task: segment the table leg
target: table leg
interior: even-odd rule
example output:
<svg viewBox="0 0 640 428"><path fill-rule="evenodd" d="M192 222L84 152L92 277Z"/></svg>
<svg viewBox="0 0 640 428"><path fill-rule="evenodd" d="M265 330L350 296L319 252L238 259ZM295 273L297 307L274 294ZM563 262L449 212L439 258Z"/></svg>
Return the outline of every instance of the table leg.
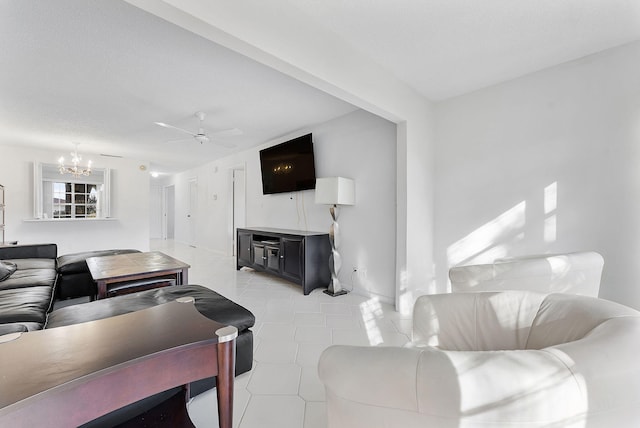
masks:
<svg viewBox="0 0 640 428"><path fill-rule="evenodd" d="M105 298L107 294L107 284L105 280L99 280L97 281L97 285L98 291L97 296L97 300Z"/></svg>
<svg viewBox="0 0 640 428"><path fill-rule="evenodd" d="M232 428L234 387L236 342L237 328L230 326L219 330L215 333L219 336L220 341L217 346L217 353L218 373L216 382L219 428Z"/></svg>

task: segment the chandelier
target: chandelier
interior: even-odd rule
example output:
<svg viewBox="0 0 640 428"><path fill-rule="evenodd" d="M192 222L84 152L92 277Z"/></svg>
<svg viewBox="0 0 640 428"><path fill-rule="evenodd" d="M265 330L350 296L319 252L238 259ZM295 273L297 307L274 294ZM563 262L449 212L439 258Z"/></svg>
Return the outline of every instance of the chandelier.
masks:
<svg viewBox="0 0 640 428"><path fill-rule="evenodd" d="M76 178L83 176L89 176L91 173L91 161L89 160L86 168L79 167L79 164L82 158L78 153L78 147L79 143L73 143L75 146L75 150L71 154L72 158L71 159L73 166L64 166L64 157L61 156L58 161L59 165L58 169L61 174L69 174Z"/></svg>

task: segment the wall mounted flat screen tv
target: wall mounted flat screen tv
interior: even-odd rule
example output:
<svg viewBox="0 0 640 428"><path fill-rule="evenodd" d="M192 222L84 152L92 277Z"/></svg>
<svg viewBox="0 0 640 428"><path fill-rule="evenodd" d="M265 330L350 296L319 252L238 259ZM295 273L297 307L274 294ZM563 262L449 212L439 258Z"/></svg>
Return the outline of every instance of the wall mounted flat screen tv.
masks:
<svg viewBox="0 0 640 428"><path fill-rule="evenodd" d="M312 134L308 134L259 151L263 189L263 194L271 194L298 191L302 190L315 189L315 169Z"/></svg>

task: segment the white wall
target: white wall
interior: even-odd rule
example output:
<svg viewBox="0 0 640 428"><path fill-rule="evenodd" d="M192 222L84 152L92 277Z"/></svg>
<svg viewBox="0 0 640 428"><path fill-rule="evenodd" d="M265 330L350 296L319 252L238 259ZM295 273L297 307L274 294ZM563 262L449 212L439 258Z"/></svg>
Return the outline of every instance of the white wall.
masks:
<svg viewBox="0 0 640 428"><path fill-rule="evenodd" d="M143 0L125 0L130 3L270 67L397 124L397 162L396 251L395 292L396 308L405 314L411 312L415 298L421 294L443 291L435 282L433 251L434 209L434 150L432 105L427 99L369 58L353 48L342 39L314 22L294 7L284 3L277 7L258 0L239 2L204 2L197 0L166 0L162 2Z"/></svg>
<svg viewBox="0 0 640 428"><path fill-rule="evenodd" d="M134 248L147 251L149 247L149 174L140 170L138 161L85 155L86 158L92 158L94 168L112 168L112 186L111 215L117 220L53 221L43 221L35 222L23 221L33 218L33 162L56 163L60 153L45 150L8 145L0 145L0 183L5 186L6 196L6 240L11 241L17 240L20 244L41 243L57 243L59 255L76 252L100 249L117 248Z"/></svg>
<svg viewBox="0 0 640 428"><path fill-rule="evenodd" d="M449 265L490 261L496 257L583 250L595 250L603 254L605 261L601 296L640 308L640 130L640 43L634 43L444 102L436 106L437 140L436 173L435 252L438 282L444 285Z"/></svg>
<svg viewBox="0 0 640 428"><path fill-rule="evenodd" d="M314 190L263 196L259 160L259 150L309 132L313 133L317 177L340 176L354 179L356 184L356 205L341 207L339 221L342 240L340 250L343 260L340 278L347 288L353 286L357 293L376 296L392 304L395 298L396 164L396 125L364 111L357 111L340 118L290 135L255 148L177 175L173 178L176 188L176 239L187 242L188 236L187 210L188 202L188 181L196 177L198 185L198 208L196 214L196 246L211 249L222 254L229 254L231 238L230 221L231 214L230 169L239 166L246 166L246 225L326 232L332 222L327 206L314 204ZM366 277L357 277L351 274L354 266L366 272Z"/></svg>
<svg viewBox="0 0 640 428"><path fill-rule="evenodd" d="M151 185L150 191L149 228L149 234L151 239L157 239L162 238L162 215L161 217L163 206L163 187L155 183Z"/></svg>

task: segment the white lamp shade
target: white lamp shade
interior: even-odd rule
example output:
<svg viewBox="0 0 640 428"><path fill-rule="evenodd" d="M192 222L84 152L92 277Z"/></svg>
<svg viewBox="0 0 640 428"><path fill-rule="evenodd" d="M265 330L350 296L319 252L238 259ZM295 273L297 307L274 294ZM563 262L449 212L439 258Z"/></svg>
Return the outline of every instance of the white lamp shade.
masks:
<svg viewBox="0 0 640 428"><path fill-rule="evenodd" d="M340 205L355 205L355 185L354 180L348 178L338 177L331 177L327 178L316 178L315 201L317 204Z"/></svg>

